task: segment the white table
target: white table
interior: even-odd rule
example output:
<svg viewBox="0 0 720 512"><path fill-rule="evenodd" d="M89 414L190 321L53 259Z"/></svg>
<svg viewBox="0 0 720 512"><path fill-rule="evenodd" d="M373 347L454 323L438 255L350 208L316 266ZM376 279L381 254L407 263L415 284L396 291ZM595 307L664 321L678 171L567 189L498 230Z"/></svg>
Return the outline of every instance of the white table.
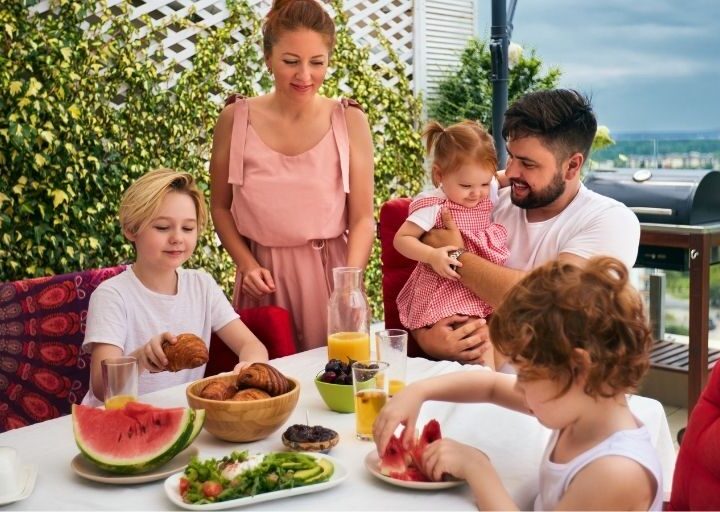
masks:
<svg viewBox="0 0 720 512"><path fill-rule="evenodd" d="M375 445L354 438L354 415L334 413L326 408L313 383L313 376L324 367L327 349L321 348L272 361L273 365L288 375L299 379L302 386L298 405L285 426L266 439L255 443L239 444L224 442L203 431L194 443L202 457L220 457L237 448L260 452L284 449L279 436L288 425L305 422L307 411L311 423L324 425L340 432L340 442L329 454L344 462L350 478L337 487L321 492L253 505L252 510L471 510L476 509L468 486L432 492L403 489L380 481L365 469L363 459ZM16 447L22 463L38 464L39 472L34 492L28 499L5 506L3 510L169 510L173 508L162 487L163 480L150 483L124 486L95 483L77 476L69 464L78 451L73 436L70 415L39 424L0 434L0 445ZM419 426L432 417L439 420L444 435L478 446L490 456L510 493L523 508L531 508L536 493L539 461L550 433L533 418L488 404L451 404L431 402L423 406ZM649 428L663 465L665 493L668 499L675 459L675 452L663 408L658 401L634 395L630 401L631 409ZM408 364L408 377L410 381L451 371L484 371L450 362L434 362L412 357ZM187 406L184 385L142 396L142 401L164 407Z"/></svg>

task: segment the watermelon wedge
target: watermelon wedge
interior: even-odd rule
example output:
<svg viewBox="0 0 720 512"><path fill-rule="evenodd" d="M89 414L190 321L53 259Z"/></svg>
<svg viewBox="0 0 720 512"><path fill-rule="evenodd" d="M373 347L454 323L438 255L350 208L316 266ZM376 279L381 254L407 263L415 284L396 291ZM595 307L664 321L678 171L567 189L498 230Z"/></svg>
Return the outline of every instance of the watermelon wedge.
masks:
<svg viewBox="0 0 720 512"><path fill-rule="evenodd" d="M74 435L77 445L85 457L99 467L109 472L121 474L137 474L150 471L166 463L186 447L196 429L196 413L193 409L179 408L165 409L131 401L123 409L107 410L79 405L73 405L72 411Z"/></svg>
<svg viewBox="0 0 720 512"><path fill-rule="evenodd" d="M429 477L423 473L421 464L422 456L427 446L431 443L442 438L439 422L433 419L428 422L424 427L421 435L409 449L404 448L401 441L402 433L398 436L393 435L389 441L384 453L381 458L379 471L385 475L399 480L425 482L430 481Z"/></svg>
<svg viewBox="0 0 720 512"><path fill-rule="evenodd" d="M204 409L195 409L195 416L193 425L193 429L183 449L187 448L196 439L200 432L204 424L205 418L206 413Z"/></svg>

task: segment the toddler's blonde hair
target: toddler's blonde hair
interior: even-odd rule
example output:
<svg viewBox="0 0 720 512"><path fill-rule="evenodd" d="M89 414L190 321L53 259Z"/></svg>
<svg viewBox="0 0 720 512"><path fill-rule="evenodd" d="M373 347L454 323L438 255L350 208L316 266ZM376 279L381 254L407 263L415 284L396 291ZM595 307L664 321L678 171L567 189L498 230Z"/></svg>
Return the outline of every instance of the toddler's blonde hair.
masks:
<svg viewBox="0 0 720 512"><path fill-rule="evenodd" d="M202 232L207 223L208 217L204 196L198 188L192 175L185 172L180 172L167 168L158 168L148 172L130 185L123 195L119 210L120 223L123 231L135 234L144 229L156 215L164 198L171 192L187 194L195 203L198 232Z"/></svg>

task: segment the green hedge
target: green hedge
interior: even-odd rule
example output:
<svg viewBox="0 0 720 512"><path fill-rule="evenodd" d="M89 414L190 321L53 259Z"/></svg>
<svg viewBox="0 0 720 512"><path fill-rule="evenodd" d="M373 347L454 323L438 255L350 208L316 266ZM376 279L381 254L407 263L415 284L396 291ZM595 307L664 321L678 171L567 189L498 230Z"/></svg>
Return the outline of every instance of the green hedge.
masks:
<svg viewBox="0 0 720 512"><path fill-rule="evenodd" d="M174 19L144 34L130 21L131 2L108 8L105 4L87 0L52 0L50 13L32 16L22 0L8 0L0 6L1 53L0 67L0 282L111 265L133 259L132 248L122 236L116 214L122 191L143 172L162 165L193 173L207 193L209 176L207 171L213 127L224 97L233 90L251 96L269 90L271 83L260 56L260 19L245 2L227 1L231 14L221 28L206 29L194 40L197 47L191 71L172 64L164 67L159 45L169 24L191 27L193 17ZM422 109L394 52L394 67L368 65L369 49L357 46L348 33L347 18L341 14L337 17L338 41L332 65L334 69L324 88L325 95L340 96L340 83L363 105L372 124L376 153L376 207L392 196L417 193L423 181L422 150L417 123ZM207 268L230 291L234 265L216 242L211 228L201 238L197 252L187 266ZM376 249L367 272L367 285L376 317L381 316L380 273ZM227 88L220 80L228 62L236 68ZM397 78L395 87L383 87L383 76ZM341 0L332 2L336 12L343 12ZM245 38L240 44L231 36L239 31ZM91 22L87 31L80 27L85 19ZM147 27L152 22L145 16L142 20Z"/></svg>

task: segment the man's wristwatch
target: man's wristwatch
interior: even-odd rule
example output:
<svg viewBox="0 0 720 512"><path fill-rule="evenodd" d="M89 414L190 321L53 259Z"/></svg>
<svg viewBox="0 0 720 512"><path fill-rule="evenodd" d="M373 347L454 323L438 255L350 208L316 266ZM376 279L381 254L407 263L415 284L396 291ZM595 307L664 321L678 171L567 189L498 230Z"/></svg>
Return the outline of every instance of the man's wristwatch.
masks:
<svg viewBox="0 0 720 512"><path fill-rule="evenodd" d="M449 252L448 255L450 257L457 260L463 253L467 252L465 248L459 248ZM450 268L454 271L458 270L456 265L450 265Z"/></svg>

